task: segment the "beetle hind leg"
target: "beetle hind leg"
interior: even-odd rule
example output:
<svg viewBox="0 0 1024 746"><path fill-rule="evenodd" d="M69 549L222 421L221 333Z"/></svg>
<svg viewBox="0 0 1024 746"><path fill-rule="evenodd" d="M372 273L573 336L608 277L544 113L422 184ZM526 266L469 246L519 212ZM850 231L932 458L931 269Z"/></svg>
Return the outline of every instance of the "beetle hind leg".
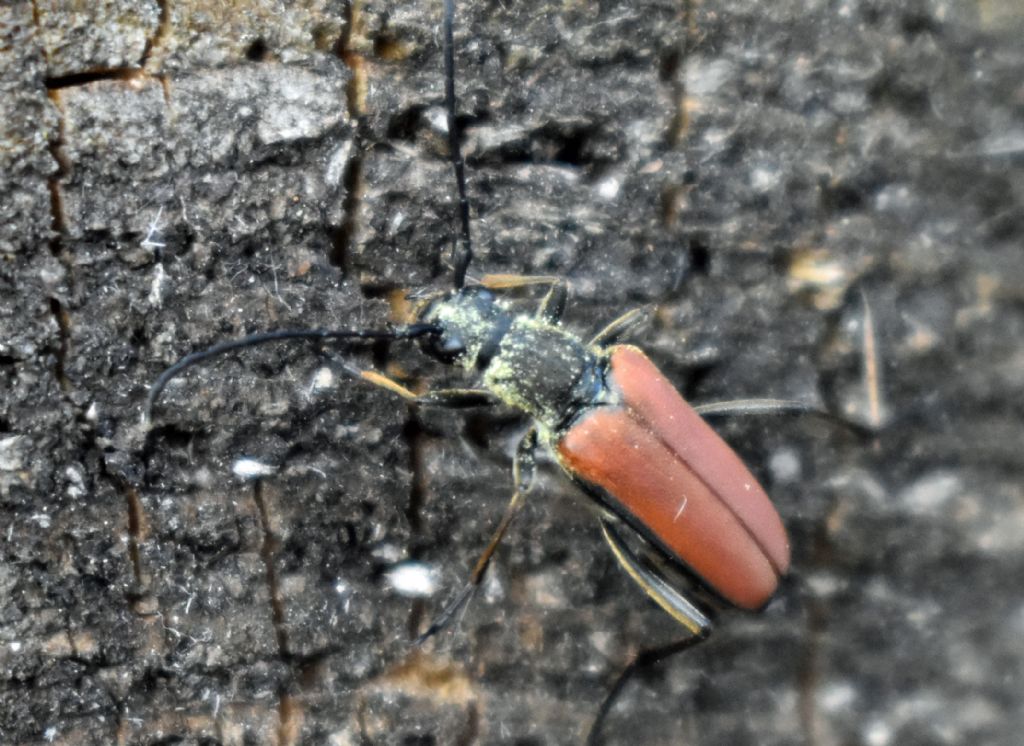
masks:
<svg viewBox="0 0 1024 746"><path fill-rule="evenodd" d="M711 619L683 594L657 573L643 563L625 543L608 520L603 517L600 522L603 535L617 560L627 573L641 588L644 592L678 622L696 637L703 638L709 634L712 626Z"/></svg>
<svg viewBox="0 0 1024 746"><path fill-rule="evenodd" d="M629 681L639 672L696 645L708 637L712 628L711 620L681 592L641 561L622 539L608 519L601 517L600 522L603 536L617 560L636 583L659 605L691 633L685 638L663 646L641 650L618 676L603 700L586 739L587 746L597 746L600 742L601 729L612 707Z"/></svg>
<svg viewBox="0 0 1024 746"><path fill-rule="evenodd" d="M637 673L660 663L666 659L690 649L708 637L706 632L700 635L690 636L663 646L641 650L618 676L606 695L600 706L589 731L585 742L587 746L598 746L601 742L601 731L609 713L625 687Z"/></svg>

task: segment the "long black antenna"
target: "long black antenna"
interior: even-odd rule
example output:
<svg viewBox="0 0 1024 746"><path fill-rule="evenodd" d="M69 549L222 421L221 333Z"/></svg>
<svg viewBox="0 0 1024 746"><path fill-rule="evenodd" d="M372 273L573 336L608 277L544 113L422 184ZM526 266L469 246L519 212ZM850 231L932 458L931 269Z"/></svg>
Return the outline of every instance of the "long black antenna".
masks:
<svg viewBox="0 0 1024 746"><path fill-rule="evenodd" d="M276 341L295 339L364 339L368 340L391 339L409 339L439 333L440 329L435 325L422 323L401 327L391 330L344 330L314 329L280 330L253 334L238 339L220 343L184 356L164 371L152 385L147 398L144 411L144 420L149 423L152 411L162 391L171 380L187 369L205 360L239 349Z"/></svg>
<svg viewBox="0 0 1024 746"><path fill-rule="evenodd" d="M470 210L467 195L464 163L461 148L460 136L457 125L456 114L454 46L453 36L454 15L454 0L444 0L443 37L443 47L445 66L445 94L449 147L458 189L458 205L462 236L462 253L454 259L454 285L457 290L464 286L466 274L473 257L473 252L470 228Z"/></svg>

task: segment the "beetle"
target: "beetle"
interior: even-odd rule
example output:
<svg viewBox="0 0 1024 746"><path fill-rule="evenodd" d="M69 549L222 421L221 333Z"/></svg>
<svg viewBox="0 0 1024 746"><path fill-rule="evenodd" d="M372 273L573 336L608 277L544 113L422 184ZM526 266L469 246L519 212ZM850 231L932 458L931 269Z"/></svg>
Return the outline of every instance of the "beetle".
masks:
<svg viewBox="0 0 1024 746"><path fill-rule="evenodd" d="M748 610L759 610L771 599L791 561L787 532L767 493L736 454L680 394L641 350L617 341L642 315L634 310L613 321L589 340L582 340L559 324L569 293L561 278L488 274L475 284L466 283L473 254L465 173L456 114L453 30L455 0L445 0L443 26L447 128L458 199L459 235L451 289L422 297L415 323L388 329L305 329L264 332L215 345L183 357L157 377L144 404L147 422L167 383L193 365L234 350L289 339L417 340L425 353L442 363L459 366L480 379L476 388L443 389L417 395L398 382L372 370L353 370L360 378L420 405L470 407L500 403L525 413L534 422L515 449L513 494L494 534L463 587L420 637L420 641L442 630L466 604L482 580L495 551L533 484L536 448L545 446L569 477L594 499L602 534L617 561L641 588L689 632L680 649L705 639L712 627L707 605L720 601ZM534 315L517 314L498 298L498 290L537 285L548 289ZM802 403L768 400L753 400L705 411L807 411ZM627 671L603 703L590 737L596 738L602 720ZM694 582L681 585L679 574Z"/></svg>

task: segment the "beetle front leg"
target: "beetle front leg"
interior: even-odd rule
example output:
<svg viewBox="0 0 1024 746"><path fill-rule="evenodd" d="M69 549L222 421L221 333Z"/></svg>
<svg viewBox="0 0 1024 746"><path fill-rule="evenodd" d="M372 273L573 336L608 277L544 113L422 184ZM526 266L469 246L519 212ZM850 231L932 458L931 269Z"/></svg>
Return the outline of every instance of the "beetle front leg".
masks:
<svg viewBox="0 0 1024 746"><path fill-rule="evenodd" d="M357 370L349 367L348 370L368 382L385 389L400 396L408 402L420 405L457 409L490 406L499 402L492 393L485 389L439 389L419 395L396 381L375 371L363 370Z"/></svg>
<svg viewBox="0 0 1024 746"><path fill-rule="evenodd" d="M535 469L534 455L538 441L536 428L532 427L521 440L518 446L513 468L514 491L496 530L487 546L477 561L466 584L449 604L445 607L424 632L417 638L416 643L420 644L445 629L463 609L481 583L489 566L495 552L523 503L523 499L531 488Z"/></svg>
<svg viewBox="0 0 1024 746"><path fill-rule="evenodd" d="M556 276L537 275L490 274L482 277L481 284L485 287L494 290L515 288L538 285L545 285L549 288L536 312L536 317L556 325L561 319L567 303L568 291L568 285L564 279Z"/></svg>

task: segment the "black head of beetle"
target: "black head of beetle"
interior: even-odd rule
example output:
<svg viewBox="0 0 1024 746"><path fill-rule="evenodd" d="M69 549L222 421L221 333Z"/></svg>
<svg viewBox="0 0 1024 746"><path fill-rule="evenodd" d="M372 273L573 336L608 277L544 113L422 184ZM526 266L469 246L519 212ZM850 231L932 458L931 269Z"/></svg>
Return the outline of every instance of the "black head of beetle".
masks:
<svg viewBox="0 0 1024 746"><path fill-rule="evenodd" d="M472 286L457 290L431 302L420 315L420 322L435 327L438 331L423 338L422 347L425 353L445 364L458 364L466 368L485 369L498 350L502 339L512 322L512 316L496 302L494 294L486 288L479 286Z"/></svg>

